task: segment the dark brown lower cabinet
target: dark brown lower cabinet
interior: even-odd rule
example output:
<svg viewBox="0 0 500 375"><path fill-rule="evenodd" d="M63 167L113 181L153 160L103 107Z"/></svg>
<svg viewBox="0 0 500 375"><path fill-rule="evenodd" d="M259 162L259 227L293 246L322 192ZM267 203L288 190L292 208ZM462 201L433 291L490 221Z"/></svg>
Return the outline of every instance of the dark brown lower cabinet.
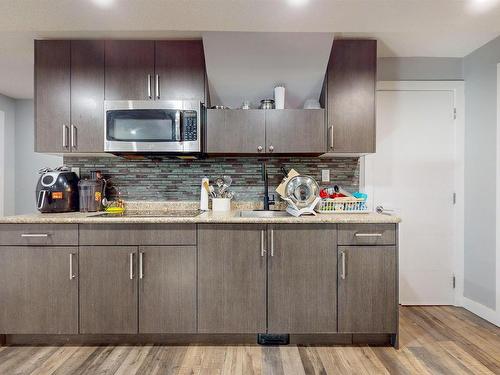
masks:
<svg viewBox="0 0 500 375"><path fill-rule="evenodd" d="M108 334L130 334L138 332L138 295L137 268L138 254L137 247L115 246L81 246L80 251L80 333L85 334L97 333Z"/></svg>
<svg viewBox="0 0 500 375"><path fill-rule="evenodd" d="M338 324L339 332L348 333L397 333L397 314L397 251L395 246L339 246L338 251Z"/></svg>
<svg viewBox="0 0 500 375"><path fill-rule="evenodd" d="M196 246L147 246L139 248L139 333L196 333Z"/></svg>
<svg viewBox="0 0 500 375"><path fill-rule="evenodd" d="M336 278L337 260L337 236L336 225L323 224L285 224L283 225L270 225L268 231L269 238L268 293L268 332L273 333L329 333L337 331L337 282Z"/></svg>
<svg viewBox="0 0 500 375"><path fill-rule="evenodd" d="M203 333L261 333L266 331L266 286L267 258L265 253L266 239L266 225L249 225L215 224L213 225L200 225L198 231L198 332Z"/></svg>
<svg viewBox="0 0 500 375"><path fill-rule="evenodd" d="M14 333L21 334L74 334L78 333L78 247L34 247L1 246L0 251L0 332L4 334Z"/></svg>

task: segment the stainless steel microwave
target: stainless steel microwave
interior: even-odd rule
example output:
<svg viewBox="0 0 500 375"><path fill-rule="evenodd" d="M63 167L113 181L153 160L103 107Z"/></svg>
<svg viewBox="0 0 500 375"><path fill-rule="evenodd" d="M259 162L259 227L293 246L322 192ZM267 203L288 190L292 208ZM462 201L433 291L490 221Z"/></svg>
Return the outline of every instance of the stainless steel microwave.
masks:
<svg viewBox="0 0 500 375"><path fill-rule="evenodd" d="M118 153L201 153L201 119L202 105L200 101L180 100L132 101L113 100L104 102L104 151Z"/></svg>

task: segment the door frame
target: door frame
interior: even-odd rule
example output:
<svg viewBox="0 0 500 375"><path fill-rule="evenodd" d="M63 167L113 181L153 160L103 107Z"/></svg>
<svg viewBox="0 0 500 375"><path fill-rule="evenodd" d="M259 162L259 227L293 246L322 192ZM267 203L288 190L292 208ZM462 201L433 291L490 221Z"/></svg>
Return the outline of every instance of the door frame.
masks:
<svg viewBox="0 0 500 375"><path fill-rule="evenodd" d="M5 140L5 112L0 110L0 217L4 216L5 196L5 183L6 179L5 172L5 147L6 149Z"/></svg>
<svg viewBox="0 0 500 375"><path fill-rule="evenodd" d="M454 306L463 306L464 300L464 223L464 165L465 159L464 155L465 143L465 81L377 81L376 91L451 91L454 96L454 106L456 111L456 115L454 119L455 129L455 161L454 180L456 199L454 207L454 229L455 237L453 255L453 273L455 277L454 302ZM365 189L365 168L364 157L360 157L360 187ZM402 219L402 225L404 225L404 216Z"/></svg>

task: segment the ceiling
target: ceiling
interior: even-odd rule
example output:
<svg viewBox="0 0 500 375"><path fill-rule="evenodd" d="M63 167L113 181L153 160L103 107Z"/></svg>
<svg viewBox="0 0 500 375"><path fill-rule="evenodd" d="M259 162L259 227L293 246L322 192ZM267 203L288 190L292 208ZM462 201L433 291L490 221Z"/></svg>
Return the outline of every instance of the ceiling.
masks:
<svg viewBox="0 0 500 375"><path fill-rule="evenodd" d="M0 5L0 92L16 98L30 98L33 94L33 38L185 38L200 37L204 31L313 32L334 33L336 37L371 37L379 39L379 56L390 56L463 57L500 34L500 0L251 0L1 0Z"/></svg>

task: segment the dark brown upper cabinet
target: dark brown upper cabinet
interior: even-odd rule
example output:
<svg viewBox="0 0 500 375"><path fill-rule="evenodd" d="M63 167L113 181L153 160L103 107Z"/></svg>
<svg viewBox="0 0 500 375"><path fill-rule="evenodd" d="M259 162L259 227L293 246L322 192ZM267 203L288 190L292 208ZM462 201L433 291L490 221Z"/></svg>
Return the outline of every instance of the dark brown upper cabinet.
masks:
<svg viewBox="0 0 500 375"><path fill-rule="evenodd" d="M71 114L70 137L70 144L72 152L103 152L104 141L103 136L104 108L103 110L104 94L104 41L80 41L71 41Z"/></svg>
<svg viewBox="0 0 500 375"><path fill-rule="evenodd" d="M104 41L65 41L45 40L35 42L35 151L40 152L66 153L73 152L103 152L103 111L104 89Z"/></svg>
<svg viewBox="0 0 500 375"><path fill-rule="evenodd" d="M137 40L131 41L121 40L105 41L105 100L144 100L153 99L154 91L154 82L153 82L155 58L155 42Z"/></svg>
<svg viewBox="0 0 500 375"><path fill-rule="evenodd" d="M375 137L376 133L375 120L375 95L377 52L377 40L334 40L321 99L327 110L327 152L340 153L352 153L359 154L375 152Z"/></svg>
<svg viewBox="0 0 500 375"><path fill-rule="evenodd" d="M34 73L35 81L34 89L35 107L35 152L70 152L70 91L71 87L70 80L70 70L71 56L70 51L71 41L37 40L35 44L35 69Z"/></svg>
<svg viewBox="0 0 500 375"><path fill-rule="evenodd" d="M185 41L157 41L155 44L155 95L156 99L191 100L198 99L204 102L205 98L205 65L203 43L201 40L189 40Z"/></svg>

